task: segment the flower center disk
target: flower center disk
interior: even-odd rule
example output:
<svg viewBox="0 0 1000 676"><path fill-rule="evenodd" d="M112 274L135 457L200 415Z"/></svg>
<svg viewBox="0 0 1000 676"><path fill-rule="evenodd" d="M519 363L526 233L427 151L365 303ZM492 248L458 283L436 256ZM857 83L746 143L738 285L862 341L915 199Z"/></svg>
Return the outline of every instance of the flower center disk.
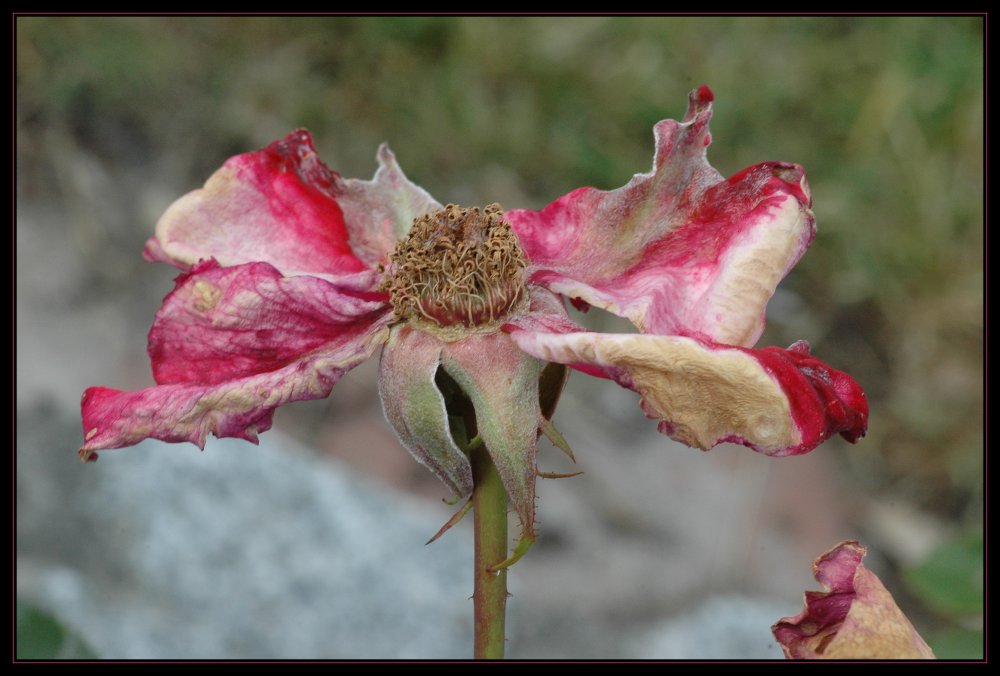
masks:
<svg viewBox="0 0 1000 676"><path fill-rule="evenodd" d="M526 258L509 224L503 220L502 208L495 203L483 208L463 208L450 203L442 210L416 218L407 237L399 242L391 257L394 268L384 287L389 292L397 319L422 319L442 327L461 326L469 328L496 323L511 313L523 294Z"/></svg>

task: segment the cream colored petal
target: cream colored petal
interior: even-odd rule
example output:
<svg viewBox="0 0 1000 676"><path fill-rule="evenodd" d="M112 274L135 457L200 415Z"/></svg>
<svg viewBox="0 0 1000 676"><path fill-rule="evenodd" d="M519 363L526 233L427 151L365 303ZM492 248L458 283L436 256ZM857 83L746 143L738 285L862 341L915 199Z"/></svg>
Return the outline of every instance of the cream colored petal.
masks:
<svg viewBox="0 0 1000 676"><path fill-rule="evenodd" d="M685 444L706 450L723 441L736 437L751 441L767 454L801 443L801 438L792 421L788 403L780 387L750 355L735 349L708 350L692 338L584 333L568 334L532 334L530 344L524 331L513 336L524 350L542 359L568 364L581 363L599 365L617 380L642 396L644 409L648 415L661 418L664 432Z"/></svg>
<svg viewBox="0 0 1000 676"><path fill-rule="evenodd" d="M773 626L772 630L788 658L795 659L934 659L934 654L897 605L892 596L876 575L861 564L868 550L856 541L845 541L817 558L813 565L814 575L827 591L805 593L805 610L797 616L784 618Z"/></svg>
<svg viewBox="0 0 1000 676"><path fill-rule="evenodd" d="M511 336L523 350L540 359L569 365L592 374L595 368L642 396L642 407L648 416L660 419L660 431L685 444L706 450L724 441L738 442L768 455L804 454L838 431L852 441L863 435L867 422L867 403L861 390L848 375L833 370L811 355L803 342L787 350L772 348L757 350L720 345L677 336L619 335L588 333L557 334L516 330Z"/></svg>

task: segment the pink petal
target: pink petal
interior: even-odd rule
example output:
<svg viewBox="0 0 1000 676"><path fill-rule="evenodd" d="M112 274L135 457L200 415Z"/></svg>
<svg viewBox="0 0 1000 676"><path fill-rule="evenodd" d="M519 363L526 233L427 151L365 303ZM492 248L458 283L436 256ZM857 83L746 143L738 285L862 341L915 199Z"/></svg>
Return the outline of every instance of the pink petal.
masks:
<svg viewBox="0 0 1000 676"><path fill-rule="evenodd" d="M440 210L442 206L426 191L408 180L398 165L394 155L387 144L381 144L377 156L379 166L372 180L346 179L335 186L336 199L341 206L350 234L350 243L356 254L369 265L380 263L392 252L398 240L403 238L409 231L414 219L422 215Z"/></svg>
<svg viewBox="0 0 1000 676"><path fill-rule="evenodd" d="M395 326L382 352L380 364L379 391L386 417L403 446L422 464L427 467L459 498L469 496L473 489L471 466L467 457L457 446L451 433L445 401L435 382L444 344L440 338L400 323Z"/></svg>
<svg viewBox="0 0 1000 676"><path fill-rule="evenodd" d="M379 168L372 182L346 179L319 160L309 132L300 129L264 149L230 158L202 187L180 198L170 206L158 222L155 236L148 241L145 252L147 259L167 262L185 269L204 259L215 257L224 266L257 261L269 262L285 274L345 275L372 268L388 256L398 237L407 231L413 218L440 206L424 191L407 180L385 145L378 152Z"/></svg>
<svg viewBox="0 0 1000 676"><path fill-rule="evenodd" d="M703 337L720 343L752 346L763 332L765 307L778 283L801 256L814 237L814 219L809 208L811 200L802 168L777 161L755 165L726 180L707 163L706 151L711 139L708 126L713 96L706 86L690 94L690 106L682 124L665 119L654 127L656 147L653 171L635 176L626 186L612 192L581 187L538 211L511 210L505 213L532 263L530 279L557 292L626 317L646 333Z"/></svg>
<svg viewBox="0 0 1000 676"><path fill-rule="evenodd" d="M96 459L96 450L129 446L149 437L171 442L189 441L203 447L208 433L256 441L256 434L270 428L273 410L284 403L325 397L343 374L369 357L386 339L392 312L381 303L350 294L323 280L306 277L284 278L265 262L222 269L212 260L179 277L177 287L167 298L150 335L150 352L159 386L129 393L102 387L88 388L81 401L85 443L79 454L85 459Z"/></svg>
<svg viewBox="0 0 1000 676"><path fill-rule="evenodd" d="M820 557L812 564L815 577L827 591L805 593L805 610L797 616L783 618L771 628L789 659L934 659L934 654L899 608L878 577L861 564L868 549L854 541L844 541Z"/></svg>
<svg viewBox="0 0 1000 676"><path fill-rule="evenodd" d="M530 296L528 307L525 312L510 317L503 328L509 332L515 330L521 330L538 331L552 333L568 333L586 330L569 318L562 298L542 287L534 286L527 286L527 292Z"/></svg>
<svg viewBox="0 0 1000 676"><path fill-rule="evenodd" d="M156 382L160 384L191 383L214 384L245 376L274 371L312 352L332 345L347 344L371 332L373 325L386 323L380 317L387 312L385 298L375 294L358 292L318 278L306 276L284 277L268 263L252 263L222 268L214 260L200 263L191 272L178 276L175 289L165 298L149 336L149 352Z"/></svg>
<svg viewBox="0 0 1000 676"><path fill-rule="evenodd" d="M685 444L706 450L724 441L740 443L768 455L782 456L806 453L837 432L852 442L865 434L869 409L863 392L854 380L808 354L808 345L801 341L787 350L772 348L757 350L721 345L684 337L583 333L556 334L530 331L516 331L510 335L524 351L540 359L570 365L596 367L622 385L639 393L647 416L660 419L660 431Z"/></svg>
<svg viewBox="0 0 1000 676"><path fill-rule="evenodd" d="M586 331L586 329L568 318L562 298L542 287L529 286L531 297L530 307L528 312L510 318L502 328L509 333L521 330L532 332L553 333L573 333ZM611 377L600 368L581 363L573 363L572 367L580 371L596 377L607 378Z"/></svg>

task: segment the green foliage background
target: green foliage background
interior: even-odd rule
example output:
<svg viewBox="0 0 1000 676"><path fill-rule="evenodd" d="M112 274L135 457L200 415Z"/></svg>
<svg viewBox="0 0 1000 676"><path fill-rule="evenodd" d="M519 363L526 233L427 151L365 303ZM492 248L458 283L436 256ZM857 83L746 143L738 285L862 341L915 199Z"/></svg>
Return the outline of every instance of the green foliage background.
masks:
<svg viewBox="0 0 1000 676"><path fill-rule="evenodd" d="M772 306L766 343L786 344L805 336L824 360L853 374L871 397L871 431L862 444L846 451L846 471L867 492L892 492L961 529L981 532L983 488L983 20L975 17L867 18L18 18L16 22L18 193L24 199L56 199L67 208L69 237L98 289L127 283L141 263L136 254L168 200L202 183L225 157L264 145L298 126L309 127L326 162L349 176L370 176L378 142L389 141L408 175L442 201L536 207L582 184L613 189L650 165L654 122L684 115L687 91L707 83L717 95L710 160L725 175L770 158L798 162L808 171L820 233L810 251L782 287L794 293ZM113 180L112 190L82 188L76 174L94 166Z"/></svg>

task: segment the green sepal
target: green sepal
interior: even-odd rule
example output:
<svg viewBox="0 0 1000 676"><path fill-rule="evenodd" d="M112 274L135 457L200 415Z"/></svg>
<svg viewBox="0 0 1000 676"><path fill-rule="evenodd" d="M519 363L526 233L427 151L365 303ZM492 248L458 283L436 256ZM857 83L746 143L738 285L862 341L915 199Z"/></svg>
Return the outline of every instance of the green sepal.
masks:
<svg viewBox="0 0 1000 676"><path fill-rule="evenodd" d="M441 354L441 367L459 387L471 403L474 410L475 433L481 438L500 475L506 491L520 519L522 529L530 538L534 537L536 454L538 431L543 419L539 402L539 379L544 363L526 354L503 332L474 335L447 344Z"/></svg>
<svg viewBox="0 0 1000 676"><path fill-rule="evenodd" d="M566 440L549 419L543 419L540 429L554 446L562 451L575 463L576 461L572 450Z"/></svg>
<svg viewBox="0 0 1000 676"><path fill-rule="evenodd" d="M439 538L446 532L455 525L472 509L473 503L470 497L463 506L442 526L432 538L425 543L425 546L431 544Z"/></svg>

